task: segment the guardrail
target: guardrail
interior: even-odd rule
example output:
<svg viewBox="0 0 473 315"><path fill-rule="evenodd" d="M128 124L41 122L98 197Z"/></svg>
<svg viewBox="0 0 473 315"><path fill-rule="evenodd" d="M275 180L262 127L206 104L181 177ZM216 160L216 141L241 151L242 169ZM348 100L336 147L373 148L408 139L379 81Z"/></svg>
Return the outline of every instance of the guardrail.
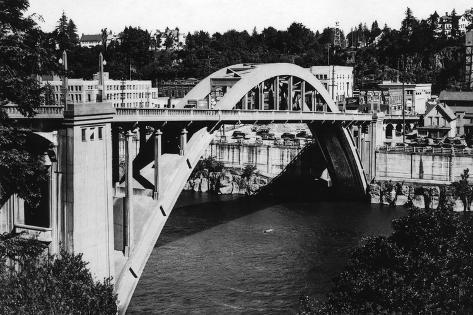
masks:
<svg viewBox="0 0 473 315"><path fill-rule="evenodd" d="M412 147L414 146L399 147L381 146L376 149L380 152L390 152L394 153L398 152L411 153L422 153L442 155L473 155L473 149L471 148L457 149L459 148L445 148L423 147Z"/></svg>
<svg viewBox="0 0 473 315"><path fill-rule="evenodd" d="M51 105L47 105L45 106L39 106L39 107L35 109L36 115L33 117L40 118L55 118L55 119L59 118L63 118L63 106ZM7 105L3 107L9 117L15 119L21 118L25 118L18 109L18 107L14 105Z"/></svg>
<svg viewBox="0 0 473 315"><path fill-rule="evenodd" d="M325 121L372 121L372 115L363 113L323 112L282 111L262 110L230 110L208 109L168 109L146 108L116 108L117 115L114 119L119 121L126 120L147 120L152 116L161 118L170 121L177 120L206 121L210 120L215 121L248 121L265 120L274 121L279 120L308 121L314 120Z"/></svg>
<svg viewBox="0 0 473 315"><path fill-rule="evenodd" d="M243 110L195 109L176 109L144 108L116 108L115 121L146 121L152 118L167 121L253 121L261 120L272 121L352 121L363 122L372 120L372 115L364 113L328 112L309 112L282 110ZM41 106L34 110L38 113L33 118L40 119L58 119L63 118L64 110L62 106L51 106ZM18 107L9 105L4 108L10 118L17 119L26 118L19 112Z"/></svg>

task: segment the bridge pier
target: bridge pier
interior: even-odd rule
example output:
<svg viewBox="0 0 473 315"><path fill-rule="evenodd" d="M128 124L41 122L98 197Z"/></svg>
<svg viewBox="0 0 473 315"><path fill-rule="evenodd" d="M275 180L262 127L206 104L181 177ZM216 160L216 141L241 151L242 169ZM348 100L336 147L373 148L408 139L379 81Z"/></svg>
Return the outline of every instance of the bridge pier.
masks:
<svg viewBox="0 0 473 315"><path fill-rule="evenodd" d="M184 128L183 130L182 128L180 139L180 155L183 156L185 155L185 149L187 142L187 137L188 131Z"/></svg>
<svg viewBox="0 0 473 315"><path fill-rule="evenodd" d="M131 156L132 148L132 143L133 133L129 130L125 136L125 153L126 173L125 192L123 214L123 238L124 252L125 256L129 256L133 242L133 199L133 165Z"/></svg>
<svg viewBox="0 0 473 315"><path fill-rule="evenodd" d="M162 156L162 133L160 129L159 129L155 131L154 146L154 158L155 156L154 163L154 187L153 198L158 201L159 195L159 190L161 189L160 178L161 154Z"/></svg>

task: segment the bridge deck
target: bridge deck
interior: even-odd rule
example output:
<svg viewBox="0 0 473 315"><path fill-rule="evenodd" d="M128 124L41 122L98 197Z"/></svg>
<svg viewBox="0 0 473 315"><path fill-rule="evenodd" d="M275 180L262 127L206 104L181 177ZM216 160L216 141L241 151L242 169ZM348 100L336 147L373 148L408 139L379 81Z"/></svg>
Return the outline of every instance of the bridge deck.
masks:
<svg viewBox="0 0 473 315"><path fill-rule="evenodd" d="M280 110L276 111L270 110L228 110L206 109L168 109L146 108L116 108L116 114L112 120L117 123L124 122L156 121L169 122L185 121L244 122L266 121L279 122L308 122L315 121L366 122L372 120L372 114L368 113L326 112L316 111L318 112ZM42 106L37 109L37 115L30 119L46 119L55 120L64 118L62 106ZM10 118L15 119L26 119L17 109L15 106L9 106L5 108ZM402 120L402 116L394 116L386 115L383 120ZM415 121L419 119L417 116L405 116L406 121Z"/></svg>

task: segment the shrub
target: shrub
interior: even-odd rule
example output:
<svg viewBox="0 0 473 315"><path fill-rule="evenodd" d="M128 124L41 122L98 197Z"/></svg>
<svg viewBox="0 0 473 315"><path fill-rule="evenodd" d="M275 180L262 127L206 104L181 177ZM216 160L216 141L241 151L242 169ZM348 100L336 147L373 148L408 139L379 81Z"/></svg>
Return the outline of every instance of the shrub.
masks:
<svg viewBox="0 0 473 315"><path fill-rule="evenodd" d="M109 314L117 314L116 296L113 291L113 286L110 279L106 279L102 282L94 280L87 267L87 263L82 260L82 255L70 254L63 250L57 257L43 253L46 247L42 242L31 239L26 239L17 234L2 234L0 238L0 280L2 284L0 288L0 314L80 314L84 313Z"/></svg>

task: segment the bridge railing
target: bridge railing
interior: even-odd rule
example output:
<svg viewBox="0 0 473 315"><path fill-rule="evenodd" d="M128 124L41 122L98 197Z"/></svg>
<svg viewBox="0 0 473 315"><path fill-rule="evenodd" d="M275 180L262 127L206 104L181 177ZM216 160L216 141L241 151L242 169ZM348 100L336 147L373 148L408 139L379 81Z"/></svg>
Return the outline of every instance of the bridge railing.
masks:
<svg viewBox="0 0 473 315"><path fill-rule="evenodd" d="M389 152L394 153L398 152L411 153L423 153L439 155L473 155L473 148L466 148L462 149L458 148L444 148L428 147L430 146L424 147L407 146L403 147L401 146L399 147L381 146L376 149L381 152Z"/></svg>
<svg viewBox="0 0 473 315"><path fill-rule="evenodd" d="M62 118L63 116L63 106L51 105L45 105L43 106L39 106L39 107L35 109L36 115L35 117L42 118ZM7 105L3 107L5 111L10 118L24 118L24 117L18 109L19 108L15 105Z"/></svg>
<svg viewBox="0 0 473 315"><path fill-rule="evenodd" d="M357 113L309 112L282 110L236 110L232 109L228 110L212 109L169 109L147 108L116 108L117 116L124 117L124 116L133 117L148 117L152 116L169 117L169 120L181 120L185 118L192 120L278 120L285 118L291 120L309 120L316 115L318 120L327 120L364 121L371 120L371 114Z"/></svg>

